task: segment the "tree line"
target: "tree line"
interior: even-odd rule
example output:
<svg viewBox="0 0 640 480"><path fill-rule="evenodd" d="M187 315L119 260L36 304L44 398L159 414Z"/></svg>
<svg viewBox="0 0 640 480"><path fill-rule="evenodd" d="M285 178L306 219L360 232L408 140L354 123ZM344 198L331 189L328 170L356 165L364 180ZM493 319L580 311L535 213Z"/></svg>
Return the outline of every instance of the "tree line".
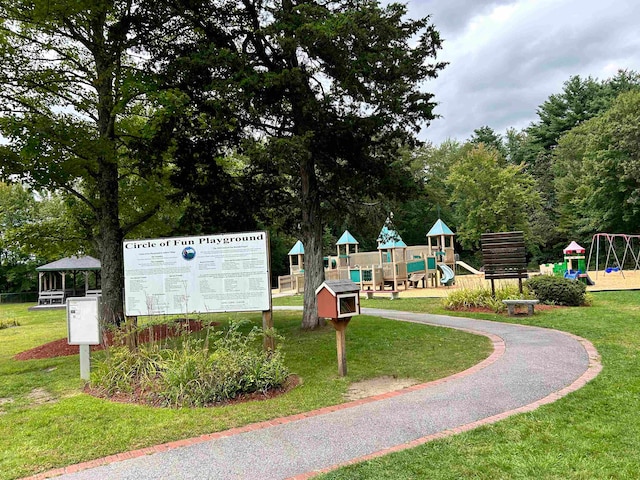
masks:
<svg viewBox="0 0 640 480"><path fill-rule="evenodd" d="M600 232L637 234L640 223L640 107L640 75L633 71L619 71L614 77L603 80L573 76L565 82L561 92L552 95L538 108L536 120L523 130L509 128L503 136L488 126L478 127L467 141L448 140L439 145L428 144L412 151L414 175L424 184L420 199L399 207L397 216L409 222L400 229L424 231L426 226L419 227L420 219L410 220L416 210L423 212L430 222L437 220L436 206L455 229L462 252L474 260L482 233L492 231L522 230L525 234L531 265L556 261L561 257L563 248L573 239L587 246L593 234Z"/></svg>

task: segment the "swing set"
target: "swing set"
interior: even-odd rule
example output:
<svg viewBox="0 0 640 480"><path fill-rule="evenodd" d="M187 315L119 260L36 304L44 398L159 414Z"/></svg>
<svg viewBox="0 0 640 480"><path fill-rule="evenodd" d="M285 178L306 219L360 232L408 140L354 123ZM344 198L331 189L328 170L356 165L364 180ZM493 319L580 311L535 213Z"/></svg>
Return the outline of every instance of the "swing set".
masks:
<svg viewBox="0 0 640 480"><path fill-rule="evenodd" d="M602 243L602 256L606 255L603 270L606 273L619 272L624 279L624 269L636 271L640 269L640 235L598 233L593 235L589 255L589 259L587 265L588 272L595 246L595 274L597 279L598 272L600 268L601 248ZM622 252L621 256L618 254Z"/></svg>

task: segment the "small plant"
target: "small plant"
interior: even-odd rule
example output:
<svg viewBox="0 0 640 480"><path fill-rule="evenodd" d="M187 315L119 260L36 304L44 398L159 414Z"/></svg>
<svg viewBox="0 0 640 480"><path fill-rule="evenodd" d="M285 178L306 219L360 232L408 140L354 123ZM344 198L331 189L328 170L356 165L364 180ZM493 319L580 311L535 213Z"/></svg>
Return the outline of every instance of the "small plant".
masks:
<svg viewBox="0 0 640 480"><path fill-rule="evenodd" d="M157 377L164 368L165 363L160 349L156 344L142 345L136 350L132 352L127 346L115 346L107 349L107 356L105 360L97 363L92 374L92 385L96 386L110 396L120 393L132 393L137 390L145 391L152 388Z"/></svg>
<svg viewBox="0 0 640 480"><path fill-rule="evenodd" d="M12 327L16 327L20 326L20 324L16 319L8 320L0 319L0 330Z"/></svg>
<svg viewBox="0 0 640 480"><path fill-rule="evenodd" d="M572 306L578 306L587 304L588 300L586 296L586 285L581 282L549 275L538 275L527 280L525 283L530 290L534 292L536 296L541 302L549 304Z"/></svg>
<svg viewBox="0 0 640 480"><path fill-rule="evenodd" d="M163 374L160 395L166 404L176 406L201 406L233 399L240 395L257 392L265 393L269 390L283 386L289 376L280 351L266 352L261 349L262 330L255 327L245 335L239 330L243 322L231 322L226 333L216 332L210 350L207 345L210 341L209 331L205 339L198 340L188 339L180 350L171 350L171 356L166 370Z"/></svg>
<svg viewBox="0 0 640 480"><path fill-rule="evenodd" d="M185 332L177 346L171 348L154 343L139 346L136 352L122 346L109 349L106 359L97 366L92 377L92 386L111 396L120 393L134 394L145 399L149 403L180 407L185 406L194 407L210 405L236 398L240 395L267 391L284 386L289 375L280 350L269 352L262 351L261 341L264 333L256 327L246 334L240 332L241 322L231 322L226 332L217 332L210 328L206 330L204 338L194 338Z"/></svg>
<svg viewBox="0 0 640 480"><path fill-rule="evenodd" d="M507 306L501 301L508 299L527 299L534 298L530 292L523 288L523 294L520 294L517 286L513 285L505 285L495 290L495 297L492 296L491 288L480 286L473 288L462 288L452 292L442 300L444 308L451 310L468 310L474 308L487 308L498 313L505 311Z"/></svg>

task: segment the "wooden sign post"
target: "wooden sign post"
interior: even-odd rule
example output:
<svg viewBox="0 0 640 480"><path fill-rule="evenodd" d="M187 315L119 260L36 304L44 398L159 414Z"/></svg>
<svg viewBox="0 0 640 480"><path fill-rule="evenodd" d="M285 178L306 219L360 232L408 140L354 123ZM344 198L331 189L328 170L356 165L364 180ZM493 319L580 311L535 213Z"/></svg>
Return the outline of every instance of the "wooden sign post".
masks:
<svg viewBox="0 0 640 480"><path fill-rule="evenodd" d="M336 331L336 343L338 363L338 372L340 376L347 376L346 349L346 329L351 318L344 318L342 319L329 319Z"/></svg>

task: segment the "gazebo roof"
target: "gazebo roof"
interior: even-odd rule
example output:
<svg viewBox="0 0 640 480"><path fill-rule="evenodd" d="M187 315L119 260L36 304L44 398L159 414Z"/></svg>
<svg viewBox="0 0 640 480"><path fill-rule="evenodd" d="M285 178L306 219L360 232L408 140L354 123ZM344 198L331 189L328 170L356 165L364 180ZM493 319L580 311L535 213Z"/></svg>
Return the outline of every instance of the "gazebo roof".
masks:
<svg viewBox="0 0 640 480"><path fill-rule="evenodd" d="M352 244L358 245L359 243L350 233L347 229L345 231L337 242L336 245L354 245Z"/></svg>
<svg viewBox="0 0 640 480"><path fill-rule="evenodd" d="M455 235L449 227L440 219L438 219L429 231L426 236L428 237L446 235Z"/></svg>
<svg viewBox="0 0 640 480"><path fill-rule="evenodd" d="M299 239L289 252L288 255L297 255L304 254L304 248L303 244Z"/></svg>
<svg viewBox="0 0 640 480"><path fill-rule="evenodd" d="M80 271L101 270L101 264L99 260L90 256L84 256L80 257L74 256L70 256L36 268L36 270L40 272L47 271Z"/></svg>

